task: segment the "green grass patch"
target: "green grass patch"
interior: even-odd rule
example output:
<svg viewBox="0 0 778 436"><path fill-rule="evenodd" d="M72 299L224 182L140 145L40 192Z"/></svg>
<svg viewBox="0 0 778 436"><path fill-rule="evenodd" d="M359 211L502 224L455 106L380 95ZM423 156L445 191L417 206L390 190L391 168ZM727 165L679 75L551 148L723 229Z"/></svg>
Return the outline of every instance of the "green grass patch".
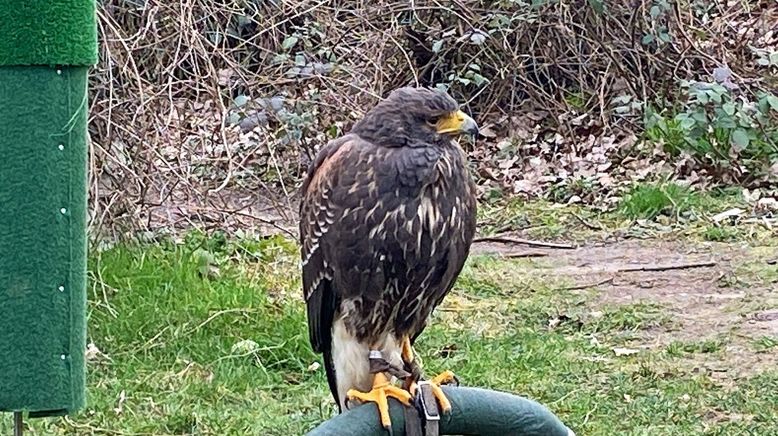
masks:
<svg viewBox="0 0 778 436"><path fill-rule="evenodd" d="M708 192L693 191L687 187L671 182L663 182L661 183L635 184L624 196L618 207L617 212L630 219L653 219L660 215L664 215L673 218L679 217L700 216L705 213L715 213L737 205L744 205L740 191L726 190L719 190Z"/></svg>
<svg viewBox="0 0 778 436"><path fill-rule="evenodd" d="M219 235L191 235L178 243L165 241L149 244L120 245L90 256L89 339L100 351L88 364L88 404L85 410L69 418L29 420L31 434L211 435L234 434L290 435L303 434L334 413L323 370L309 366L320 359L308 345L304 306L300 293L296 245L282 238L230 240ZM669 323L664 307L650 304L605 307L575 328L573 322L552 328L549 319L584 312L589 293L564 291L557 278L526 275L527 260L513 261L474 255L456 286L416 345L429 375L448 368L454 370L465 384L515 392L543 402L580 435L634 435L773 434L778 427L775 406L778 402L778 371L769 371L727 387L681 363L674 353L648 349L633 355L615 355L612 346L621 335L663 328ZM677 353L715 351L715 346L683 344ZM0 434L10 434L10 417L0 420ZM774 345L765 343L764 352L772 352Z"/></svg>
<svg viewBox="0 0 778 436"><path fill-rule="evenodd" d="M704 230L702 234L703 239L708 241L717 242L725 242L729 241L736 240L739 235L737 229L733 227L711 226L707 226Z"/></svg>
<svg viewBox="0 0 778 436"><path fill-rule="evenodd" d="M662 306L656 304L642 303L607 307L600 317L595 319L589 327L591 331L596 332L629 331L636 331L668 326L671 322L671 319Z"/></svg>
<svg viewBox="0 0 778 436"><path fill-rule="evenodd" d="M632 219L651 219L661 214L674 215L688 210L691 205L699 202L699 195L694 193L687 188L671 183L666 184L641 184L633 187L624 197L619 207L619 212Z"/></svg>
<svg viewBox="0 0 778 436"><path fill-rule="evenodd" d="M761 352L768 352L777 348L778 348L778 338L767 336L763 336L754 341L754 345L757 350Z"/></svg>
<svg viewBox="0 0 778 436"><path fill-rule="evenodd" d="M687 354L706 353L716 353L722 350L725 344L724 341L716 339L708 339L708 340L688 342L678 341L674 341L667 346L666 351L669 356L676 357L681 357Z"/></svg>

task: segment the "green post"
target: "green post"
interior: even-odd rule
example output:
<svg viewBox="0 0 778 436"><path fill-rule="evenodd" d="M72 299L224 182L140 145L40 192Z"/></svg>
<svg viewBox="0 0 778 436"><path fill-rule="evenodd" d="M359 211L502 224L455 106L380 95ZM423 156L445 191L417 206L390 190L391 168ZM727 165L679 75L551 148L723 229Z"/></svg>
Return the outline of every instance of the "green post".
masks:
<svg viewBox="0 0 778 436"><path fill-rule="evenodd" d="M87 71L97 60L95 0L4 0L0 9L0 411L16 412L16 426L23 411L32 417L65 415L84 406L85 390L87 163L88 158L87 111Z"/></svg>

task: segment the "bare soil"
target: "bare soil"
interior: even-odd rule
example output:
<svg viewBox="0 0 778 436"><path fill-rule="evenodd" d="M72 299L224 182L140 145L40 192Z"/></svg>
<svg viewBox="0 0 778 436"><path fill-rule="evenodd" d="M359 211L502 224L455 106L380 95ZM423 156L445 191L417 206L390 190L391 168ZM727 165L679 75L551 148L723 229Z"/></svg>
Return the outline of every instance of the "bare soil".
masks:
<svg viewBox="0 0 778 436"><path fill-rule="evenodd" d="M744 244L652 240L648 241L628 240L608 244L582 246L573 250L522 247L504 243L475 243L473 253L513 256L529 252L545 255L522 263L528 275L561 279L572 284L570 288L587 288L592 290L586 307L594 313L604 307L642 303L656 304L664 308L673 320L665 326L641 331L630 345L635 348L665 347L673 342L698 343L705 341L718 341L722 344L717 353L694 354L691 364L697 369L722 374L722 378L734 379L772 367L778 367L778 346L759 347L759 341L778 342L778 267L767 262L778 255L776 247L750 247ZM671 267L662 271L624 271L638 268ZM698 266L713 261L714 266Z"/></svg>

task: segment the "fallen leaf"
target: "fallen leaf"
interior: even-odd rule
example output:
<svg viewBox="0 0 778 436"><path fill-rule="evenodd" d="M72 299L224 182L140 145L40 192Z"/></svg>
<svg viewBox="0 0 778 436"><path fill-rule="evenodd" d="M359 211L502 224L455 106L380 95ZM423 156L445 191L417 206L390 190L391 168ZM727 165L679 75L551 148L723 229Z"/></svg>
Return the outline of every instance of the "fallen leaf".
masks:
<svg viewBox="0 0 778 436"><path fill-rule="evenodd" d="M121 414L123 411L123 404L125 403L126 399L126 391L122 390L120 393L117 403L117 407L113 409L116 414Z"/></svg>
<svg viewBox="0 0 778 436"><path fill-rule="evenodd" d="M488 138L494 138L498 135L491 128L490 126L486 126L482 128L480 128L478 133L479 135Z"/></svg>
<svg viewBox="0 0 778 436"><path fill-rule="evenodd" d="M639 353L639 350L626 348L616 347L612 349L616 356L624 356L633 355Z"/></svg>
<svg viewBox="0 0 778 436"><path fill-rule="evenodd" d="M741 209L737 208L733 208L715 215L712 217L712 221L717 223L729 218L736 217L742 215L745 211Z"/></svg>
<svg viewBox="0 0 778 436"><path fill-rule="evenodd" d="M770 197L766 197L758 200L755 207L756 210L762 212L773 212L778 211L778 201L774 198Z"/></svg>
<svg viewBox="0 0 778 436"><path fill-rule="evenodd" d="M232 346L231 351L234 354L249 354L255 352L259 349L259 344L252 340L241 340Z"/></svg>
<svg viewBox="0 0 778 436"><path fill-rule="evenodd" d="M102 355L102 353L99 349L94 343L90 342L87 346L85 354L85 359L88 361L96 360L98 357Z"/></svg>

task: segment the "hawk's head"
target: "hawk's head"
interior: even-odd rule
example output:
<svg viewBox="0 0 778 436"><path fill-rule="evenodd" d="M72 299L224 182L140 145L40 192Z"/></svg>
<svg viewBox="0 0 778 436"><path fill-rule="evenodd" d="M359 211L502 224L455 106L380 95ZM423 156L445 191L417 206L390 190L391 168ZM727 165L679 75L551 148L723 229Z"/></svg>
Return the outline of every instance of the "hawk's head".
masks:
<svg viewBox="0 0 778 436"><path fill-rule="evenodd" d="M443 91L432 89L405 87L393 91L386 99L379 103L366 114L364 118L355 125L352 131L363 139L386 147L415 146L423 146L433 143L449 142L451 137L464 133L474 135L478 132L477 124L472 118L460 110L456 101Z"/></svg>

